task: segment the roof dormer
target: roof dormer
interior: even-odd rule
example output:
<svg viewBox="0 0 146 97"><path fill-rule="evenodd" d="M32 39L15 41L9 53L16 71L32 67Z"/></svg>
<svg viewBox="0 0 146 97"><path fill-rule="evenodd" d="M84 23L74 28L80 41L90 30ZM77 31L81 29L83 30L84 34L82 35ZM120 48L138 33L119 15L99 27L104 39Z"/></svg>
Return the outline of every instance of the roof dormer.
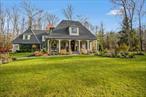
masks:
<svg viewBox="0 0 146 97"><path fill-rule="evenodd" d="M31 39L31 35L23 34L23 38L22 36L23 40L30 40Z"/></svg>
<svg viewBox="0 0 146 97"><path fill-rule="evenodd" d="M69 35L74 36L78 36L79 34L79 27L75 26L70 26L69 29Z"/></svg>

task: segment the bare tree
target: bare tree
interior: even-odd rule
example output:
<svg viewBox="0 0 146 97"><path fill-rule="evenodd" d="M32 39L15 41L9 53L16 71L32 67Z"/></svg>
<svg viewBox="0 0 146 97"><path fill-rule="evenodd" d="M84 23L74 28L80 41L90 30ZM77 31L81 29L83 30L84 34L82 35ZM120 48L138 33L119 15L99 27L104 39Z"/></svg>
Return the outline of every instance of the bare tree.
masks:
<svg viewBox="0 0 146 97"><path fill-rule="evenodd" d="M22 17L21 22L20 33L24 32L25 26L25 19L26 18Z"/></svg>
<svg viewBox="0 0 146 97"><path fill-rule="evenodd" d="M4 30L5 22L5 18L6 12L5 14L5 9L3 9L2 4L0 1L0 33L3 34L4 34Z"/></svg>
<svg viewBox="0 0 146 97"><path fill-rule="evenodd" d="M144 11L145 0L138 0L138 1L137 5L138 3L137 8L137 13L138 19L139 29L139 33L140 47L141 52L143 49L143 38L141 37L143 37L142 33L143 35L142 24L142 18L144 15L144 13L145 9Z"/></svg>
<svg viewBox="0 0 146 97"><path fill-rule="evenodd" d="M128 37L128 42L131 49L132 47L132 39L131 38L133 37L131 37L133 30L133 21L135 13L136 3L136 1L134 0L111 0L113 3L119 7L122 7L123 11L122 9L123 15L122 13L123 17L123 21L124 21L122 25L125 27L123 27L124 29L123 30L127 33Z"/></svg>
<svg viewBox="0 0 146 97"><path fill-rule="evenodd" d="M44 17L42 12L38 12L40 13L37 13L34 19L33 28L33 29L38 30L38 29L42 29L42 21L43 17Z"/></svg>
<svg viewBox="0 0 146 97"><path fill-rule="evenodd" d="M73 19L73 9L72 5L68 5L67 8L63 9L63 13L66 19L71 20Z"/></svg>
<svg viewBox="0 0 146 97"><path fill-rule="evenodd" d="M133 29L133 19L135 14L136 2L135 0L127 0L127 8L129 16L130 28L131 32Z"/></svg>
<svg viewBox="0 0 146 97"><path fill-rule="evenodd" d="M80 21L83 25L87 22L85 21L88 21L88 18L84 16L80 15L77 15L77 17L78 21Z"/></svg>
<svg viewBox="0 0 146 97"><path fill-rule="evenodd" d="M11 19L12 17L12 23L13 29L12 27L13 31L12 30L13 33L13 38L17 37L19 34L19 20L20 16L19 15L18 8L14 7L12 9Z"/></svg>
<svg viewBox="0 0 146 97"><path fill-rule="evenodd" d="M77 16L77 20L81 22L79 23L83 23L81 24L83 25L89 30L96 33L96 30L94 25L92 25L86 16L78 15Z"/></svg>
<svg viewBox="0 0 146 97"><path fill-rule="evenodd" d="M58 23L59 19L56 15L48 13L46 13L46 19L48 23L54 25L54 26Z"/></svg>
<svg viewBox="0 0 146 97"><path fill-rule="evenodd" d="M0 3L0 47L5 47L5 28L6 16L6 12L2 5L1 1Z"/></svg>
<svg viewBox="0 0 146 97"><path fill-rule="evenodd" d="M30 0L23 0L22 3L23 8L28 18L28 27L32 28L30 27L32 27L33 17L37 15L39 15L37 14L44 12L42 10L38 10L34 7L32 5Z"/></svg>

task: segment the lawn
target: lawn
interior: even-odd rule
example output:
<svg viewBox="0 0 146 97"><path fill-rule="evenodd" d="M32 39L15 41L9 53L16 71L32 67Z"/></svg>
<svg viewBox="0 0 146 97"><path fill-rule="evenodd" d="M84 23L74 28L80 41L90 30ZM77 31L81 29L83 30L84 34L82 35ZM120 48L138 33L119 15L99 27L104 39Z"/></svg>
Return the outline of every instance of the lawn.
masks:
<svg viewBox="0 0 146 97"><path fill-rule="evenodd" d="M10 56L17 58L30 56L32 53L33 52L25 52L23 53L10 53Z"/></svg>
<svg viewBox="0 0 146 97"><path fill-rule="evenodd" d="M127 59L111 58L92 56L69 56L65 57L59 57L41 58L20 60L6 64L0 65L0 97L146 97L146 56L138 56L133 59Z"/></svg>

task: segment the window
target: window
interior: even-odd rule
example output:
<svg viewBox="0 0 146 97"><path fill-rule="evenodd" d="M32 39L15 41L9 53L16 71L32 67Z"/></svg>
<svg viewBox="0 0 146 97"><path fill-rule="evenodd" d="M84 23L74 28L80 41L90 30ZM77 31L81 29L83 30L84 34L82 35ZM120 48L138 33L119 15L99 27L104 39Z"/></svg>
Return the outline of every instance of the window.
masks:
<svg viewBox="0 0 146 97"><path fill-rule="evenodd" d="M27 35L27 40L30 40L31 36L32 35Z"/></svg>
<svg viewBox="0 0 146 97"><path fill-rule="evenodd" d="M70 35L79 35L79 28L77 27L70 27L69 30Z"/></svg>
<svg viewBox="0 0 146 97"><path fill-rule="evenodd" d="M45 36L42 36L42 41L45 41Z"/></svg>
<svg viewBox="0 0 146 97"><path fill-rule="evenodd" d="M77 33L77 28L76 27L72 27L72 33Z"/></svg>
<svg viewBox="0 0 146 97"><path fill-rule="evenodd" d="M23 35L23 40L30 40L31 36L32 35Z"/></svg>
<svg viewBox="0 0 146 97"><path fill-rule="evenodd" d="M23 35L23 40L27 39L26 38L26 35Z"/></svg>

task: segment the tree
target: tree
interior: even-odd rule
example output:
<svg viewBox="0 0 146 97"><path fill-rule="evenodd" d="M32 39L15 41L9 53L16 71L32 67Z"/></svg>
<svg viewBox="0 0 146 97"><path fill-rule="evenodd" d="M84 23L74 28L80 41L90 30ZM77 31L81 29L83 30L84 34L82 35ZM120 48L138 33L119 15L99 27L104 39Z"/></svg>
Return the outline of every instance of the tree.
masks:
<svg viewBox="0 0 146 97"><path fill-rule="evenodd" d="M131 47L129 48L132 48L132 44L131 46L132 40L133 40L131 36L133 31L133 21L135 13L136 1L134 0L112 0L112 2L116 5L120 7L122 7L122 11L123 15L122 13L123 19L123 23L125 24L122 24L122 31L120 32L123 32L128 35L128 43L129 41L128 45Z"/></svg>
<svg viewBox="0 0 146 97"><path fill-rule="evenodd" d="M30 1L28 0L23 0L22 3L23 8L28 18L28 27L32 28L30 27L32 27L33 17L37 15L39 15L37 14L44 12L42 10L38 10L34 7L32 5Z"/></svg>
<svg viewBox="0 0 146 97"><path fill-rule="evenodd" d="M1 47L5 47L5 25L6 19L5 16L6 18L6 13L4 8L3 7L1 1L0 3L0 45Z"/></svg>
<svg viewBox="0 0 146 97"><path fill-rule="evenodd" d="M54 25L54 26L58 23L59 19L56 15L48 13L46 13L46 19L48 23Z"/></svg>
<svg viewBox="0 0 146 97"><path fill-rule="evenodd" d="M42 12L41 12L37 13L37 14L34 19L33 28L35 30L42 29L42 21L44 16Z"/></svg>
<svg viewBox="0 0 146 97"><path fill-rule="evenodd" d="M115 49L116 48L118 37L117 39L117 34L113 32L108 32L110 33L106 33L105 36L106 36L105 39L106 40L105 43L105 47L110 50Z"/></svg>
<svg viewBox="0 0 146 97"><path fill-rule="evenodd" d="M12 9L11 20L12 18L13 31L12 30L13 34L13 38L17 37L19 34L19 25L18 27L19 23L19 18L20 18L18 10L20 10L18 8L14 7Z"/></svg>
<svg viewBox="0 0 146 97"><path fill-rule="evenodd" d="M143 33L142 30L143 32L142 27L142 20L141 20L144 15L144 13L145 9L144 11L145 0L138 0L138 3L136 4L138 4L136 9L137 9L138 22L139 26L139 34L140 48L141 52L143 49L143 44L142 33Z"/></svg>
<svg viewBox="0 0 146 97"><path fill-rule="evenodd" d="M67 8L63 9L63 13L66 19L71 20L73 19L73 9L72 5L68 5Z"/></svg>
<svg viewBox="0 0 146 97"><path fill-rule="evenodd" d="M97 40L99 44L99 51L103 51L104 49L104 45L105 47L104 42L104 28L103 23L101 23L99 32L97 34Z"/></svg>

